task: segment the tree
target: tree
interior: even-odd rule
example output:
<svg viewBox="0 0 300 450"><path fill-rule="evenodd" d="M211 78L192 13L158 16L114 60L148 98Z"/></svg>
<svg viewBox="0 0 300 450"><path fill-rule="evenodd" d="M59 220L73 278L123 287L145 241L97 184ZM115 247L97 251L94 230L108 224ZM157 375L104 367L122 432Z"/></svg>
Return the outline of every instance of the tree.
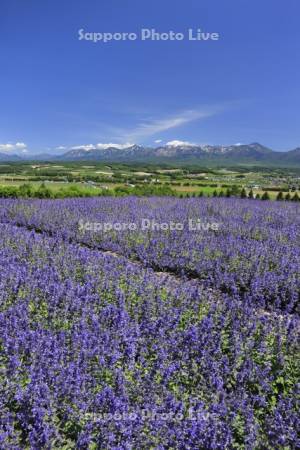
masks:
<svg viewBox="0 0 300 450"><path fill-rule="evenodd" d="M213 197L217 197L218 195L218 193L215 189L213 192Z"/></svg>
<svg viewBox="0 0 300 450"><path fill-rule="evenodd" d="M231 192L229 188L228 189L227 187L226 192L225 194L227 198L231 197Z"/></svg>
<svg viewBox="0 0 300 450"><path fill-rule="evenodd" d="M254 194L252 188L249 192L248 197L250 199L254 199Z"/></svg>
<svg viewBox="0 0 300 450"><path fill-rule="evenodd" d="M277 196L276 199L278 201L282 201L283 199L283 195L282 191L279 191Z"/></svg>
<svg viewBox="0 0 300 450"><path fill-rule="evenodd" d="M287 201L291 200L291 196L289 192L288 192L285 197L286 202Z"/></svg>
<svg viewBox="0 0 300 450"><path fill-rule="evenodd" d="M198 197L203 197L203 191L200 191L198 195Z"/></svg>
<svg viewBox="0 0 300 450"><path fill-rule="evenodd" d="M18 196L22 198L27 198L32 197L33 192L32 185L27 183L26 184L22 184L19 188Z"/></svg>
<svg viewBox="0 0 300 450"><path fill-rule="evenodd" d="M2 186L4 187L0 187L0 197L7 198L18 198L19 195L19 191L17 187L15 186Z"/></svg>
<svg viewBox="0 0 300 450"><path fill-rule="evenodd" d="M255 197L255 199L260 200L260 198L261 198L259 193L257 193Z"/></svg>
<svg viewBox="0 0 300 450"><path fill-rule="evenodd" d="M299 197L297 191L292 198L291 200L294 201L299 201Z"/></svg>
<svg viewBox="0 0 300 450"><path fill-rule="evenodd" d="M240 197L243 198L247 198L247 194L245 189L244 187L241 191Z"/></svg>
<svg viewBox="0 0 300 450"><path fill-rule="evenodd" d="M270 200L270 197L268 192L266 191L265 191L262 196L261 199L262 200Z"/></svg>
<svg viewBox="0 0 300 450"><path fill-rule="evenodd" d="M231 195L236 196L238 196L240 194L240 190L238 186L236 185L232 185L231 190Z"/></svg>
<svg viewBox="0 0 300 450"><path fill-rule="evenodd" d="M38 190L35 191L34 196L38 198L50 198L52 197L52 193L50 189L46 187L45 183L42 183L38 189Z"/></svg>

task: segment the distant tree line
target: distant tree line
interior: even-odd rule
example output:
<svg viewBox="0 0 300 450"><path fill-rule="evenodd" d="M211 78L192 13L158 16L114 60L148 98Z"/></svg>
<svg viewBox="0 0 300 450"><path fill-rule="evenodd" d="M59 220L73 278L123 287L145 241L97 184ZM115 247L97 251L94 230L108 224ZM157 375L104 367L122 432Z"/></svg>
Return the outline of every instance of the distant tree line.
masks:
<svg viewBox="0 0 300 450"><path fill-rule="evenodd" d="M266 190L261 196L259 193L255 194L251 188L248 194L244 188L240 190L237 186L233 186L224 190L218 191L214 190L211 197L236 197L244 199L268 200L272 200L269 194ZM276 198L277 201L293 201L297 202L300 201L300 198L297 192L291 195L288 191L285 195L285 192L279 191ZM196 192L184 194L180 194L180 198L189 197L187 198L199 197L203 197L204 195L203 191L199 191L201 192Z"/></svg>
<svg viewBox="0 0 300 450"><path fill-rule="evenodd" d="M168 186L156 186L152 185L142 186L136 186L132 187L128 186L121 186L114 189L102 189L88 190L84 187L79 185L75 185L63 187L57 190L50 189L44 182L36 189L30 183L26 183L19 186L0 186L0 198L29 198L52 199L58 198L79 197L110 196L114 196L118 197L131 195L138 196L176 196L176 192Z"/></svg>
<svg viewBox="0 0 300 450"><path fill-rule="evenodd" d="M67 186L54 190L48 187L43 183L36 189L31 183L26 183L19 186L0 186L0 198L32 198L49 199L75 197L113 196L118 197L131 195L134 196L176 196L182 198L188 198L210 196L202 191L187 193L178 193L168 185L150 185L124 186L119 186L114 189L100 189L89 190L85 187L80 185L75 185ZM245 188L240 189L238 186L234 185L223 190L213 190L212 197L236 197L244 199L249 199L272 200L269 194L266 190L261 196L259 193L255 194L252 189L247 193ZM299 202L300 198L297 192L292 193L279 191L276 198L277 201L292 201Z"/></svg>

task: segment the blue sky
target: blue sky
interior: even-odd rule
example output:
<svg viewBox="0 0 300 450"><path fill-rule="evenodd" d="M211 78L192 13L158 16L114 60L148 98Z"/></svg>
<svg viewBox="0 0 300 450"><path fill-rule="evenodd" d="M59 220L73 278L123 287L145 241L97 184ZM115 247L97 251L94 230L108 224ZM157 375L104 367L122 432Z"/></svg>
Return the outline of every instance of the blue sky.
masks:
<svg viewBox="0 0 300 450"><path fill-rule="evenodd" d="M178 140L195 143L224 144L259 142L276 150L287 150L300 146L300 30L299 26L300 6L299 0L110 0L1 0L0 11L0 152L60 152L79 146L134 143L152 145ZM220 33L219 41L157 41L147 40L99 42L95 43L79 39L78 30L83 28L85 32L130 32L139 35L142 28L153 28L160 32L176 31L186 34L189 29Z"/></svg>

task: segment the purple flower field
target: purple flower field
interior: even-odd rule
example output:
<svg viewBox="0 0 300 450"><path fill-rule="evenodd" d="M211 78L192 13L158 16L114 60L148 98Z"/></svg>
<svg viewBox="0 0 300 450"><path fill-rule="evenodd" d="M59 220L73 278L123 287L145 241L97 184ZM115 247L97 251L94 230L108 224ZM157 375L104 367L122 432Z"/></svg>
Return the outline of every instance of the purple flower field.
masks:
<svg viewBox="0 0 300 450"><path fill-rule="evenodd" d="M211 198L191 199L161 198L101 198L87 199L45 200L0 200L0 207L0 404L0 449L7 449L211 449L296 449L300 447L299 379L300 375L300 300L300 205L290 203ZM160 223L181 223L182 230L142 228L144 219ZM136 224L136 229L104 231L90 224ZM205 224L218 224L217 229L191 230L189 224L198 220Z"/></svg>

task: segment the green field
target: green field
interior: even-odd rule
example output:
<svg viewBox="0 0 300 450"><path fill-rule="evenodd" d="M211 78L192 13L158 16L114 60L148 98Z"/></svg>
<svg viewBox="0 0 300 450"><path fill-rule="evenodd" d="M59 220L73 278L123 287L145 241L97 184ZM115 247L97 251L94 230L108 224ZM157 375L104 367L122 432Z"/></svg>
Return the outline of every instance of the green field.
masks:
<svg viewBox="0 0 300 450"><path fill-rule="evenodd" d="M275 200L280 190L285 195L293 196L300 188L300 170L280 169L270 169L253 167L247 168L233 168L187 167L182 167L133 164L75 163L51 163L30 162L22 163L0 164L0 186L2 193L7 189L14 197L14 188L18 189L25 184L30 186L31 195L43 189L48 191L54 196L82 196L115 195L124 195L128 193L166 193L167 195L194 196L202 195L207 196L224 195L229 191L238 196L244 188L247 196L252 189L254 197L267 191L270 198Z"/></svg>

